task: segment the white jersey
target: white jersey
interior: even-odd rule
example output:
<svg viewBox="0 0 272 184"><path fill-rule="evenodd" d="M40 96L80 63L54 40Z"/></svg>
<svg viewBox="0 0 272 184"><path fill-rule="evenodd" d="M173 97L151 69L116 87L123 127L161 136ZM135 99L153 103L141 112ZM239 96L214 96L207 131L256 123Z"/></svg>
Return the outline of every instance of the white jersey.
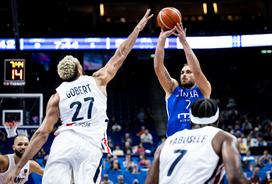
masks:
<svg viewBox="0 0 272 184"><path fill-rule="evenodd" d="M29 160L26 164L21 170L19 174L16 178L15 183L18 184L23 184L27 181L28 181L29 172L30 168L30 162ZM15 163L14 154L8 154L7 157L8 155L9 164L8 168L5 172L1 173L0 174L0 182L1 184L4 183L6 178L10 173L11 172L15 169L16 164Z"/></svg>
<svg viewBox="0 0 272 184"><path fill-rule="evenodd" d="M87 139L95 144L101 148L101 141L105 136L107 127L108 119L106 114L107 102L107 98L97 86L94 78L90 76L80 76L79 78L71 82L63 82L56 90L60 98L59 104L60 118L62 122L62 126L60 126L56 133L56 136L63 131L69 130L74 131L79 135Z"/></svg>
<svg viewBox="0 0 272 184"><path fill-rule="evenodd" d="M214 137L220 130L220 129L208 126L202 128L190 130L186 129L178 132L171 136L167 138L162 148L160 156L159 177L159 184L167 184L171 183L176 184L200 184L219 183L223 176L224 172L223 165L218 156L215 152L212 146L212 141Z"/></svg>

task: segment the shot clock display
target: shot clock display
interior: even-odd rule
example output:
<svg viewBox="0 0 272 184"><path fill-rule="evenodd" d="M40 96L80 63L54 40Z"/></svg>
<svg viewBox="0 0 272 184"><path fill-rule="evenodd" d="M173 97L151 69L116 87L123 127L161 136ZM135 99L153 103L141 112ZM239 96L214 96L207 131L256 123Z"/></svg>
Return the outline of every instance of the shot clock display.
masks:
<svg viewBox="0 0 272 184"><path fill-rule="evenodd" d="M21 86L25 85L25 59L5 59L4 62L4 85L7 86Z"/></svg>

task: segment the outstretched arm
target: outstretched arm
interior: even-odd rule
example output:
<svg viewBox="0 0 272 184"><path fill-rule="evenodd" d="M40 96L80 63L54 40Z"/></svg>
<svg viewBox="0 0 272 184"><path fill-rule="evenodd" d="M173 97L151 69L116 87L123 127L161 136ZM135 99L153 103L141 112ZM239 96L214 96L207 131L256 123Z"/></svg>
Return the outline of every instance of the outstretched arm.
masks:
<svg viewBox="0 0 272 184"><path fill-rule="evenodd" d="M226 169L228 182L231 184L247 184L247 180L243 173L241 163L240 152L239 154L237 139L233 136L227 133L223 132L219 132L213 139L222 143L217 143L217 145L221 145L221 151L219 151L221 156L222 157L225 169Z"/></svg>
<svg viewBox="0 0 272 184"><path fill-rule="evenodd" d="M159 182L159 161L161 150L163 146L163 144L161 144L156 150L155 155L154 153L154 158L153 163L150 169L149 170L147 177L145 181L145 184L158 184Z"/></svg>
<svg viewBox="0 0 272 184"><path fill-rule="evenodd" d="M186 31L183 27L182 24L177 24L177 35L181 44L182 44L184 51L186 56L187 62L191 70L195 77L195 81L196 83L199 87L205 98L210 98L211 90L211 86L209 82L204 74L201 69L200 64L196 56L188 43L186 39Z"/></svg>
<svg viewBox="0 0 272 184"><path fill-rule="evenodd" d="M59 97L57 94L53 94L55 95L52 95L48 102L46 110L46 115L41 125L32 137L28 146L25 152L22 157L17 164L15 169L14 170L7 178L7 183L13 183L14 179L19 173L20 171L27 162L29 160L33 158L45 143L47 140L49 133L53 131L54 126L58 120L59 116L59 111L58 107Z"/></svg>
<svg viewBox="0 0 272 184"><path fill-rule="evenodd" d="M170 96L171 94L178 85L178 83L175 79L171 78L171 77L164 64L164 57L165 53L164 49L166 40L171 34L173 34L176 29L176 27L171 30L167 31L164 31L162 30L158 39L158 41L155 52L154 63L154 69L157 76L161 85L163 88L166 94L166 97Z"/></svg>
<svg viewBox="0 0 272 184"><path fill-rule="evenodd" d="M115 75L119 69L122 65L127 56L130 52L131 51L138 36L140 31L144 30L143 29L146 25L148 21L153 15L149 15L150 13L150 9L148 9L143 17L140 21L126 40L121 44L107 64L102 68L93 74L93 76L98 84L98 85L103 86L107 85L107 84Z"/></svg>

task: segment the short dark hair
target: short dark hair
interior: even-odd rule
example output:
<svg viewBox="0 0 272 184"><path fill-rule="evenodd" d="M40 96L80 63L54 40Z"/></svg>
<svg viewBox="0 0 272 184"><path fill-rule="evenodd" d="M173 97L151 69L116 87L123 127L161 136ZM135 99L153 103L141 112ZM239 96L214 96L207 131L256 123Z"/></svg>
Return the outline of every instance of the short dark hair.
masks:
<svg viewBox="0 0 272 184"><path fill-rule="evenodd" d="M203 99L199 99L195 101L192 105L191 110L191 116L198 118L211 118L212 116L214 119L216 114L218 115L216 116L217 118L219 114L219 108L216 101L212 99L208 99L204 98ZM204 122L203 123L199 122L195 122L191 121L196 124L208 124ZM216 121L210 123L210 124L214 124L214 123L218 122L218 118L214 120ZM204 120L199 120L202 121ZM192 121L192 118L191 119Z"/></svg>
<svg viewBox="0 0 272 184"><path fill-rule="evenodd" d="M214 116L216 112L218 107L216 101L212 99L197 99L192 105L192 109L191 107L192 113L193 115L200 118L209 117Z"/></svg>
<svg viewBox="0 0 272 184"><path fill-rule="evenodd" d="M22 134L20 135L19 135L14 138L13 145L15 145L16 140L22 137L27 138L29 140L28 136L23 134Z"/></svg>

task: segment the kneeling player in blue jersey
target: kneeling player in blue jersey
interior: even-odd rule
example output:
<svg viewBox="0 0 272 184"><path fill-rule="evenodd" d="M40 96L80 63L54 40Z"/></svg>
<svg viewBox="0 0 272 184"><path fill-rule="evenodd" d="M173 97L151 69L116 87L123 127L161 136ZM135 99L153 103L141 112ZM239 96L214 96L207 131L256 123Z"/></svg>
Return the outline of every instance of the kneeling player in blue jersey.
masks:
<svg viewBox="0 0 272 184"><path fill-rule="evenodd" d="M189 116L189 110L192 103L196 100L200 98L209 98L211 93L211 86L209 82L205 76L202 71L198 60L186 39L186 32L183 28L182 24L177 24L177 26L169 31L162 31L159 37L155 53L154 63L154 67L155 71L160 83L164 90L166 94L166 101L167 107L168 121L167 136L170 136L176 132L185 129L189 129L191 128ZM178 81L172 78L164 65L164 50L166 39L172 34L176 35L183 47L186 56L187 62L184 66L181 71L180 78L180 86Z"/></svg>

